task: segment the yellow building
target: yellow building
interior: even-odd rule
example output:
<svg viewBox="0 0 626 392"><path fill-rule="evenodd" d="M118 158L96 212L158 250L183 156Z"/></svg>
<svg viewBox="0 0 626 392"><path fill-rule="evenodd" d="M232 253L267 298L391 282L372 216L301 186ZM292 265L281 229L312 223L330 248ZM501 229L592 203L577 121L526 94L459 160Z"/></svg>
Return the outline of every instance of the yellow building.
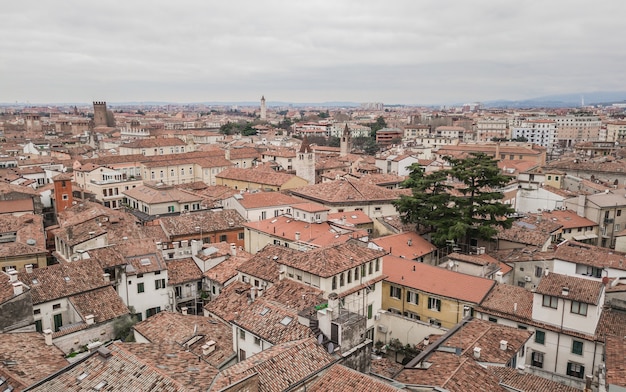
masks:
<svg viewBox="0 0 626 392"><path fill-rule="evenodd" d="M495 284L494 280L468 275L433 266L407 259L388 255L384 257L383 272L387 277L383 282L382 301L382 309L390 312L445 328L450 328L455 325L467 315L472 314L473 310L485 297Z"/></svg>
<svg viewBox="0 0 626 392"><path fill-rule="evenodd" d="M19 270L30 264L36 267L45 267L47 264L47 254L43 225L43 219L41 215L27 214L17 217L10 215L4 215L0 216L0 267L5 271L12 269Z"/></svg>
<svg viewBox="0 0 626 392"><path fill-rule="evenodd" d="M255 169L229 168L216 175L216 185L224 185L237 190L253 190L257 189L274 191L278 191L303 187L308 185L308 181L293 174L289 174L284 172L279 172L267 169Z"/></svg>

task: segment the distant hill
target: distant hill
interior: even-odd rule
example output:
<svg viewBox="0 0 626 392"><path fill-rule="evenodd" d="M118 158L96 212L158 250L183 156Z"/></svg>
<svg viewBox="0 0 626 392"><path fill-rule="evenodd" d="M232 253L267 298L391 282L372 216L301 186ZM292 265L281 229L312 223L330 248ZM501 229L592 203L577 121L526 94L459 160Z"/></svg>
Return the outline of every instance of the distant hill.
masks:
<svg viewBox="0 0 626 392"><path fill-rule="evenodd" d="M598 92L576 93L552 95L545 96L524 100L515 101L509 100L498 100L482 102L485 107L531 108L544 107L548 108L561 107L580 107L584 101L584 105L609 105L613 103L622 103L626 102L626 92L622 91L614 92Z"/></svg>

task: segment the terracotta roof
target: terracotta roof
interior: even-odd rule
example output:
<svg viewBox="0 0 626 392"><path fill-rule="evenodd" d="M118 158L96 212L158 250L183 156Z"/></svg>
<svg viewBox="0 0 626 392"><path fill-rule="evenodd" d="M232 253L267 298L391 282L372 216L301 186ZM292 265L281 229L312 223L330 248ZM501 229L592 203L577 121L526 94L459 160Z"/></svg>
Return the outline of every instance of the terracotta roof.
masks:
<svg viewBox="0 0 626 392"><path fill-rule="evenodd" d="M398 234L390 235L373 239L370 241L381 247L390 254L394 256L407 258L412 260L431 253L438 249L428 241L416 233L414 232L406 232Z"/></svg>
<svg viewBox="0 0 626 392"><path fill-rule="evenodd" d="M434 352L427 361L432 364L426 369L416 368L405 368L393 379L406 384L411 384L437 386L451 392L484 391L494 392L499 391L503 392L508 390L499 385L499 381L497 377L481 366L474 360L466 356L458 356L452 353L442 352Z"/></svg>
<svg viewBox="0 0 626 392"><path fill-rule="evenodd" d="M50 346L46 345L44 337L42 334L35 332L21 332L17 333L4 333L0 334L0 377L6 378L6 384L2 384L3 391L11 385L16 392L22 390L26 387L58 371L69 364L65 357L64 353L54 345Z"/></svg>
<svg viewBox="0 0 626 392"><path fill-rule="evenodd" d="M206 311L227 322L233 321L238 316L238 312L247 306L251 285L240 281L236 281L222 289L218 297L212 300L203 307Z"/></svg>
<svg viewBox="0 0 626 392"><path fill-rule="evenodd" d="M156 253L134 255L126 257L127 262L125 270L127 275L142 274L159 271L163 271L167 269L166 263L163 259L161 252Z"/></svg>
<svg viewBox="0 0 626 392"><path fill-rule="evenodd" d="M239 313L232 323L274 345L314 336L310 327L302 325L298 321L298 315L296 310L274 301L268 300L263 296L257 298L249 305L242 308Z"/></svg>
<svg viewBox="0 0 626 392"><path fill-rule="evenodd" d="M309 391L314 392L340 391L345 392L396 392L401 390L377 379L349 368L342 365L335 364L313 384L306 389Z"/></svg>
<svg viewBox="0 0 626 392"><path fill-rule="evenodd" d="M163 217L160 219L163 230L170 239L177 236L193 235L197 235L196 227L200 226L203 233L210 233L240 229L246 221L236 210L221 210L217 211L207 210L196 212L191 214L171 217Z"/></svg>
<svg viewBox="0 0 626 392"><path fill-rule="evenodd" d="M535 291L538 294L548 295L594 305L600 305L599 300L604 288L603 282L554 273L542 277ZM566 286L569 290L567 294L562 293Z"/></svg>
<svg viewBox="0 0 626 392"><path fill-rule="evenodd" d="M343 212L331 213L327 214L327 222L344 227L357 226L367 224L372 224L373 220L366 214L362 211L350 211L349 213Z"/></svg>
<svg viewBox="0 0 626 392"><path fill-rule="evenodd" d="M163 344L162 345L135 343L125 343L115 342L91 354L70 367L65 368L51 378L35 385L31 390L35 391L56 392L66 392L70 390L95 390L96 386L108 391L124 390L141 392L156 391L182 392L193 391L204 391L206 387L216 376L218 372L216 368L198 358L195 354L181 350L179 346Z"/></svg>
<svg viewBox="0 0 626 392"><path fill-rule="evenodd" d="M160 147L181 146L186 146L186 144L183 140L172 137L167 138L162 138L142 139L138 139L121 145L120 147L131 148L156 148Z"/></svg>
<svg viewBox="0 0 626 392"><path fill-rule="evenodd" d="M31 289L33 304L38 304L86 292L109 285L103 278L103 272L99 263L96 260L88 259L69 263L57 264L42 268L36 268L30 273L23 271L18 274L19 280L28 285Z"/></svg>
<svg viewBox="0 0 626 392"><path fill-rule="evenodd" d="M274 186L281 186L297 176L295 174L291 174L269 170L258 169L252 168L248 169L240 168L229 168L216 175L216 178L220 178L232 180L243 181L258 184Z"/></svg>
<svg viewBox="0 0 626 392"><path fill-rule="evenodd" d="M311 213L327 211L330 209L320 204L314 203L302 203L300 199L296 199L296 204L293 204L292 206L294 210L296 209Z"/></svg>
<svg viewBox="0 0 626 392"><path fill-rule="evenodd" d="M223 261L217 265L209 269L204 273L204 277L223 285L238 274L237 269L243 265L246 265L253 255L238 249L236 257L228 257Z"/></svg>
<svg viewBox="0 0 626 392"><path fill-rule="evenodd" d="M232 347L232 327L222 322L210 317L183 314L163 311L134 325L134 330L152 343L159 345L164 344L177 344L183 350L188 350L202 357L202 346L211 340L216 343L214 352L202 358L215 367L219 367L235 354Z"/></svg>
<svg viewBox="0 0 626 392"><path fill-rule="evenodd" d="M486 310L493 312L498 315L515 315L523 319L532 320L533 297L533 293L521 287L507 284L496 284L477 309L481 311Z"/></svg>
<svg viewBox="0 0 626 392"><path fill-rule="evenodd" d="M618 336L608 336L606 342L605 348L606 352L606 382L608 387L615 386L626 387L626 336L622 335Z"/></svg>
<svg viewBox="0 0 626 392"><path fill-rule="evenodd" d="M384 257L383 273L388 276L386 281L399 285L412 288L432 294L478 304L483 300L495 284L494 280L464 274L398 257L390 256Z"/></svg>
<svg viewBox="0 0 626 392"><path fill-rule="evenodd" d="M281 263L321 277L330 277L339 273L363 264L382 256L386 253L385 252L368 248L369 247L350 241L345 243L311 250L306 252L299 252L291 257L283 259Z"/></svg>
<svg viewBox="0 0 626 392"><path fill-rule="evenodd" d="M348 178L343 178L338 180L324 183L320 183L301 188L294 189L290 190L290 194L326 204L331 203L348 203L353 204L379 202L389 202L397 199L399 196L398 190L392 190L368 183L367 181L356 180L352 180Z"/></svg>
<svg viewBox="0 0 626 392"><path fill-rule="evenodd" d="M168 285L178 285L189 282L198 281L202 280L202 272L196 263L192 258L175 259L166 262L168 273Z"/></svg>
<svg viewBox="0 0 626 392"><path fill-rule="evenodd" d="M253 276L272 283L278 282L279 276L279 267L280 263L287 258L289 258L299 253L297 250L278 245L268 244L245 263L239 266L237 270L242 273Z"/></svg>
<svg viewBox="0 0 626 392"><path fill-rule="evenodd" d="M385 357L374 358L374 356L371 361L371 366L370 373L373 374L382 376L391 379L394 375L398 373L405 367L391 358Z"/></svg>
<svg viewBox="0 0 626 392"><path fill-rule="evenodd" d="M323 291L309 285L287 278L277 282L264 292L262 296L264 300L280 304L290 309L300 311L319 304L323 301Z"/></svg>
<svg viewBox="0 0 626 392"><path fill-rule="evenodd" d="M501 384L512 388L517 391L548 392L581 392L580 389L562 384L558 382L542 377L528 373L521 373L515 368L493 366L486 368L491 372L499 379Z"/></svg>
<svg viewBox="0 0 626 392"><path fill-rule="evenodd" d="M69 300L84 322L86 315L93 315L95 323L101 323L129 314L129 309L123 302L120 297L112 286L107 286L102 288L83 293L78 294L70 297Z"/></svg>
<svg viewBox="0 0 626 392"><path fill-rule="evenodd" d="M222 371L213 385L214 390L221 390L240 381L249 376L258 375L258 392L282 392L290 386L315 374L334 361L333 357L313 338L309 338L276 345Z"/></svg>
<svg viewBox="0 0 626 392"><path fill-rule="evenodd" d="M607 248L599 247L574 241L568 241L558 246L554 253L554 258L578 264L582 264L602 268L607 267L622 270L626 270L626 253L620 252Z"/></svg>
<svg viewBox="0 0 626 392"><path fill-rule="evenodd" d="M599 341L604 341L611 335L619 337L626 336L626 311L616 309L606 306L603 309L599 319L596 331L596 336Z"/></svg>
<svg viewBox="0 0 626 392"><path fill-rule="evenodd" d="M544 219L539 220L532 216L514 221L511 228L507 229L500 229L496 236L500 240L504 240L521 244L539 246L541 246L547 242L553 233L563 226L559 223Z"/></svg>
<svg viewBox="0 0 626 392"><path fill-rule="evenodd" d="M154 187L143 185L141 185L122 192L124 195L143 202L147 204L157 204L170 202L187 203L199 202L203 199L200 196L190 192L169 186L165 187Z"/></svg>

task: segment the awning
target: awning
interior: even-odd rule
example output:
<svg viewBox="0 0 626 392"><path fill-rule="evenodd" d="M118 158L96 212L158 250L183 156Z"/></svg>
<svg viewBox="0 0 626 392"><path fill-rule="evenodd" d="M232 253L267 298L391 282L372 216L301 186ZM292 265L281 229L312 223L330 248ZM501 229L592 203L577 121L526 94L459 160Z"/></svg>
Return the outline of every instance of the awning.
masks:
<svg viewBox="0 0 626 392"><path fill-rule="evenodd" d="M590 239L595 239L599 237L595 234L589 234L585 235L573 236L574 240L579 241Z"/></svg>

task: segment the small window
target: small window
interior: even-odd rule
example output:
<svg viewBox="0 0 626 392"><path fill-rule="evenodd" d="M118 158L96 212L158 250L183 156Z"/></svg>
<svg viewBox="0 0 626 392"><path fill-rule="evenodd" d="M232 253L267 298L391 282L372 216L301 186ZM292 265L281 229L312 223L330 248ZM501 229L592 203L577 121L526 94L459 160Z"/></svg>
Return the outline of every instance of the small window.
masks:
<svg viewBox="0 0 626 392"><path fill-rule="evenodd" d="M35 315L39 315L41 312L41 310L39 309L34 309L33 312Z"/></svg>
<svg viewBox="0 0 626 392"><path fill-rule="evenodd" d="M535 333L535 342L539 344L545 344L545 333L544 331L536 330Z"/></svg>
<svg viewBox="0 0 626 392"><path fill-rule="evenodd" d="M142 282L137 284L137 293L144 293L145 289L144 288L144 283Z"/></svg>
<svg viewBox="0 0 626 392"><path fill-rule="evenodd" d="M226 242L227 240L227 235L220 235L220 242Z"/></svg>
<svg viewBox="0 0 626 392"><path fill-rule="evenodd" d="M254 344L258 346L262 345L261 344L261 339L258 337L254 337Z"/></svg>
<svg viewBox="0 0 626 392"><path fill-rule="evenodd" d="M401 291L402 291L400 287L392 286L390 286L390 296L393 298L400 299L401 297Z"/></svg>
<svg viewBox="0 0 626 392"><path fill-rule="evenodd" d="M407 290L407 299L406 299L408 303L418 304L418 293L410 291Z"/></svg>
<svg viewBox="0 0 626 392"><path fill-rule="evenodd" d="M580 302L576 301L572 301L571 304L571 313L578 314L584 316L588 315L587 314L587 304L585 303Z"/></svg>
<svg viewBox="0 0 626 392"><path fill-rule="evenodd" d="M332 278L332 290L336 290L337 288L337 278L338 277L334 276Z"/></svg>
<svg viewBox="0 0 626 392"><path fill-rule="evenodd" d="M617 217L621 216L621 209L620 209L616 211L616 216L619 216Z"/></svg>
<svg viewBox="0 0 626 392"><path fill-rule="evenodd" d="M575 377L580 379L584 378L584 367L583 365L571 362L568 362L567 367L567 375Z"/></svg>
<svg viewBox="0 0 626 392"><path fill-rule="evenodd" d="M538 278L542 277L543 270L542 267L537 267L539 266L535 267L535 277L539 277Z"/></svg>
<svg viewBox="0 0 626 392"><path fill-rule="evenodd" d="M531 357L531 365L535 367L542 368L543 368L544 358L544 353L533 351Z"/></svg>
<svg viewBox="0 0 626 392"><path fill-rule="evenodd" d="M572 348L571 352L574 354L581 355L583 354L583 342L581 341L573 340L572 344Z"/></svg>
<svg viewBox="0 0 626 392"><path fill-rule="evenodd" d="M53 310L56 310L61 308L61 304L54 304L53 306Z"/></svg>
<svg viewBox="0 0 626 392"><path fill-rule="evenodd" d="M437 312L441 311L441 300L437 298L429 297L428 304L428 309L430 310L439 311Z"/></svg>
<svg viewBox="0 0 626 392"><path fill-rule="evenodd" d="M549 307L555 309L558 307L558 298L554 296L547 295L543 295L543 301L542 305L545 307Z"/></svg>
<svg viewBox="0 0 626 392"><path fill-rule="evenodd" d="M239 234L238 232L238 240L244 240L244 232L240 232Z"/></svg>
<svg viewBox="0 0 626 392"><path fill-rule="evenodd" d="M241 329L239 331L239 338L243 340L245 340L246 336L245 330Z"/></svg>
<svg viewBox="0 0 626 392"><path fill-rule="evenodd" d="M490 322L497 323L498 319L493 317L489 317L488 320Z"/></svg>

